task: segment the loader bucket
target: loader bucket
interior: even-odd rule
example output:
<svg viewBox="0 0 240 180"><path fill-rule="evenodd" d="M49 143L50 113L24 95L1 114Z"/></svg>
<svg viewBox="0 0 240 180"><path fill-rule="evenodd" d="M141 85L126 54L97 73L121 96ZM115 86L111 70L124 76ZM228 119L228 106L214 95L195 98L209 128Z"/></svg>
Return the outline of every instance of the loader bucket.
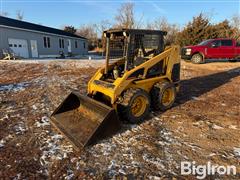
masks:
<svg viewBox="0 0 240 180"><path fill-rule="evenodd" d="M71 92L68 96L59 107L55 110L51 116L51 123L72 143L77 150L79 150L88 145L97 141L98 140L111 135L115 133L116 131L120 129L120 122L118 118L117 114L114 109L103 104L89 97L80 95L81 94Z"/></svg>

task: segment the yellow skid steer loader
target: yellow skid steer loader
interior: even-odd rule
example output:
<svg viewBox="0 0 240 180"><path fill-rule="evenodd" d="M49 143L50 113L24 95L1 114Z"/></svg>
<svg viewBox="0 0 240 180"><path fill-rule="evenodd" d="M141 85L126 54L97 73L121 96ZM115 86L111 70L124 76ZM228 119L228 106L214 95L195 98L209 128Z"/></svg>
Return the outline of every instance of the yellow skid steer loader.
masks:
<svg viewBox="0 0 240 180"><path fill-rule="evenodd" d="M65 135L74 146L79 149L94 142L99 139L110 135L116 132L120 127L120 119L125 120L131 123L138 123L142 121L149 115L150 109L157 110L168 110L173 104L179 89L180 73L180 65L179 50L178 46L164 47L164 36L167 33L163 31L136 29L112 29L104 31L106 55L106 65L102 68L98 70L88 83L88 93L86 97L73 91L54 112L51 117L52 124Z"/></svg>

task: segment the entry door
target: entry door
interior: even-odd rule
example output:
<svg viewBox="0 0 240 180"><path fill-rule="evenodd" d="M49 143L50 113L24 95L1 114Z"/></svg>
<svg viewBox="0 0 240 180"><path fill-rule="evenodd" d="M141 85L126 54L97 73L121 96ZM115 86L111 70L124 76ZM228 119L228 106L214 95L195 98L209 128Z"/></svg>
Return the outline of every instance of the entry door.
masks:
<svg viewBox="0 0 240 180"><path fill-rule="evenodd" d="M14 39L10 38L8 39L9 45L9 46L13 51L16 55L24 58L28 58L29 56L28 49L28 45L27 40L21 39Z"/></svg>
<svg viewBox="0 0 240 180"><path fill-rule="evenodd" d="M220 50L221 42L220 40L216 40L210 43L208 48L207 49L207 53L206 51L207 57L212 58L218 58L220 55Z"/></svg>
<svg viewBox="0 0 240 180"><path fill-rule="evenodd" d="M37 41L36 40L32 40L30 41L31 45L31 49L32 57L35 57L33 58L37 57L38 59L38 54Z"/></svg>
<svg viewBox="0 0 240 180"><path fill-rule="evenodd" d="M68 52L71 53L72 52L71 49L71 41L72 40L68 39Z"/></svg>
<svg viewBox="0 0 240 180"><path fill-rule="evenodd" d="M234 58L235 50L233 47L233 41L229 39L229 40L227 39L225 40L221 40L221 51L220 49L221 54L221 58Z"/></svg>

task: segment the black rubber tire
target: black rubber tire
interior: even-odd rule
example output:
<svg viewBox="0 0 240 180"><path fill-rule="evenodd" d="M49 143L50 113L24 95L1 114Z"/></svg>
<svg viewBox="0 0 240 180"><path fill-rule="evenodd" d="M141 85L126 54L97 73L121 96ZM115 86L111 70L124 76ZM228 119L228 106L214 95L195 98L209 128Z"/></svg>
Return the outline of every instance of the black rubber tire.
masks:
<svg viewBox="0 0 240 180"><path fill-rule="evenodd" d="M160 82L154 85L154 86L151 91L151 102L152 102L151 106L153 110L159 110L164 111L172 107L173 103L175 102L176 96L176 89L175 85L166 81L164 82ZM169 88L173 88L174 98L171 103L167 106L165 106L162 102L162 98L165 90Z"/></svg>
<svg viewBox="0 0 240 180"><path fill-rule="evenodd" d="M191 61L192 60L184 59L183 59L185 62L190 63Z"/></svg>
<svg viewBox="0 0 240 180"><path fill-rule="evenodd" d="M122 120L126 120L131 123L134 124L142 122L149 114L150 112L150 104L151 104L149 95L148 94L148 93L141 89L135 89L131 88L124 92L124 93L122 97L122 101L118 104L118 109L120 116L124 119ZM139 96L142 96L146 98L146 101L148 101L147 105L144 112L141 116L137 117L136 117L132 114L131 107L132 104L135 98Z"/></svg>
<svg viewBox="0 0 240 180"><path fill-rule="evenodd" d="M237 59L230 59L232 60L227 60L230 62L237 62Z"/></svg>
<svg viewBox="0 0 240 180"><path fill-rule="evenodd" d="M204 59L202 55L198 53L196 54L194 54L191 58L191 62L195 64L199 64L204 63Z"/></svg>

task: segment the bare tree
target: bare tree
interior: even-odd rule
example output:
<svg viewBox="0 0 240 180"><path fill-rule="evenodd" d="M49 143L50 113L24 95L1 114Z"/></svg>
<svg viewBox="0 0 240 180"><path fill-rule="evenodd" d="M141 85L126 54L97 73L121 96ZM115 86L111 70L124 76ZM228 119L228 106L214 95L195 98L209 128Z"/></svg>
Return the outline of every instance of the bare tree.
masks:
<svg viewBox="0 0 240 180"><path fill-rule="evenodd" d="M87 38L89 42L88 41L89 49L90 50L92 50L98 46L98 38L96 28L94 24L90 24L86 25L82 25L77 31L76 34Z"/></svg>
<svg viewBox="0 0 240 180"><path fill-rule="evenodd" d="M152 22L147 24L147 28L149 29L158 30L166 31L167 33L166 37L165 38L165 42L167 45L175 43L176 41L177 34L180 30L179 26L175 24L170 24L165 17L160 17L156 19Z"/></svg>
<svg viewBox="0 0 240 180"><path fill-rule="evenodd" d="M116 24L114 25L118 28L134 28L135 23L134 14L134 4L132 3L126 3L122 4L120 8L119 8L116 16L115 17Z"/></svg>
<svg viewBox="0 0 240 180"><path fill-rule="evenodd" d="M240 29L240 18L239 14L234 14L231 19L231 25L236 28Z"/></svg>
<svg viewBox="0 0 240 180"><path fill-rule="evenodd" d="M79 30L78 28L76 34L83 36L89 39L94 38L98 37L97 36L95 28L95 25L93 24L87 24L89 25L84 25L80 26Z"/></svg>
<svg viewBox="0 0 240 180"><path fill-rule="evenodd" d="M105 49L105 42L106 44L103 34L104 31L109 29L113 26L112 25L109 20L102 20L100 23L94 24L98 38L98 42L97 47L98 47L98 51L101 51L103 53Z"/></svg>
<svg viewBox="0 0 240 180"><path fill-rule="evenodd" d="M108 21L110 20L103 20L99 23L94 24L96 30L99 38L100 37L101 37L104 30L110 29L112 26L112 24Z"/></svg>
<svg viewBox="0 0 240 180"><path fill-rule="evenodd" d="M147 24L147 28L151 29L160 30L166 31L168 30L170 25L165 17L160 17L154 20L154 21Z"/></svg>
<svg viewBox="0 0 240 180"><path fill-rule="evenodd" d="M9 13L7 12L2 11L1 13L0 11L0 16L4 16L5 17L9 16Z"/></svg>
<svg viewBox="0 0 240 180"><path fill-rule="evenodd" d="M16 13L16 18L19 20L23 20L24 16L24 12L20 10L17 10Z"/></svg>
<svg viewBox="0 0 240 180"><path fill-rule="evenodd" d="M240 18L239 14L234 14L236 15L233 15L230 22L233 29L234 29L234 33L233 38L237 38L235 39L240 40Z"/></svg>

